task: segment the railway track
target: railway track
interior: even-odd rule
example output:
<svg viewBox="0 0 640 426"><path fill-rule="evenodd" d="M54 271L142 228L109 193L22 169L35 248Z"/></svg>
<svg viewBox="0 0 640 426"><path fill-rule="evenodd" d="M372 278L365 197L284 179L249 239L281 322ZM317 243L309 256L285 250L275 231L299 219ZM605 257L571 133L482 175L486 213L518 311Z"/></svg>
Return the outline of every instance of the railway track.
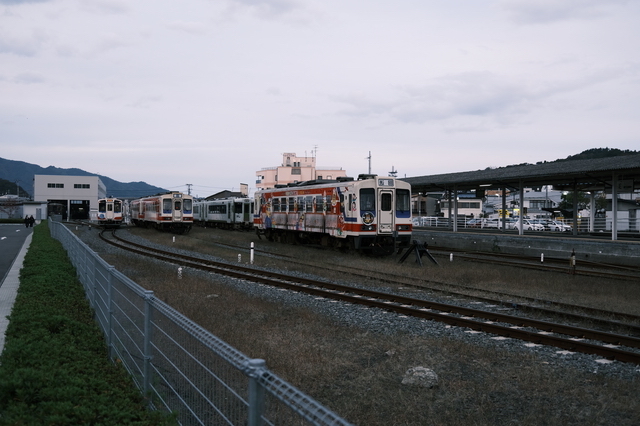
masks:
<svg viewBox="0 0 640 426"><path fill-rule="evenodd" d="M635 281L640 282L640 269L616 265L591 262L583 260L579 262L580 266L571 266L569 258L563 259L548 257L543 260L533 257L501 253L467 252L439 247L435 249L431 248L432 253L436 253L441 256L448 256L452 255L458 258L468 261L497 264L503 266L512 266L543 271L565 273L575 275Z"/></svg>
<svg viewBox="0 0 640 426"><path fill-rule="evenodd" d="M385 310L408 316L438 321L451 325L539 344L552 346L571 351L597 355L606 358L640 365L640 339L632 336L611 333L497 313L429 301L327 282L296 277L233 264L209 261L204 259L151 248L121 239L112 232L113 239L106 238L103 231L100 237L108 243L129 251L188 267L305 293L316 296Z"/></svg>
<svg viewBox="0 0 640 426"><path fill-rule="evenodd" d="M621 330L632 335L640 336L640 316L571 304L498 292L423 278L417 281L402 275L380 271L373 271L355 266L342 267L333 263L332 270L357 278L369 280L374 280L400 287L406 287L440 293L449 296L461 298L469 298L491 305L496 305L540 316L552 316L583 323L588 323L604 329L615 330ZM292 256L278 254L265 250L254 249L256 253L283 260L289 263L311 268L325 269L324 263L320 266L316 263L300 261ZM235 250L248 251L246 247L217 242L207 242L214 245Z"/></svg>

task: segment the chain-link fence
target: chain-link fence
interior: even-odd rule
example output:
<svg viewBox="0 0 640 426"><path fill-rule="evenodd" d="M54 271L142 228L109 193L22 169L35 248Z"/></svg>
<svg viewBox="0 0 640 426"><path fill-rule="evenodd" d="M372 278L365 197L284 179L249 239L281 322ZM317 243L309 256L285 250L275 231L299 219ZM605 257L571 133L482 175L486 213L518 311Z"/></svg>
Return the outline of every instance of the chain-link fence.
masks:
<svg viewBox="0 0 640 426"><path fill-rule="evenodd" d="M347 422L268 370L263 360L249 358L190 320L154 296L153 292L144 289L109 265L61 223L49 222L52 236L60 241L67 251L94 311L107 343L111 359L125 367L148 400L150 408L176 413L178 421L185 425L349 425Z"/></svg>

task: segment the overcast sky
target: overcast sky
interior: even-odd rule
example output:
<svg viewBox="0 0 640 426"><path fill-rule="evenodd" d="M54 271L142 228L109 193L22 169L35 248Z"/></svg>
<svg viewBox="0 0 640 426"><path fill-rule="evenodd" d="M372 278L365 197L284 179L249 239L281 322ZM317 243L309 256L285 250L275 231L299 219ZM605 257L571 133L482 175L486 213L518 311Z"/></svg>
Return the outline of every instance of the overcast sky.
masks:
<svg viewBox="0 0 640 426"><path fill-rule="evenodd" d="M640 149L640 2L636 0L221 0L150 1L142 0L0 0L0 157L46 166L76 167L124 182L141 181L173 190L185 190L188 183L196 195L204 196L247 183L253 192L256 172L262 168L280 165L284 151L310 156L315 149L319 167L341 166L351 176L368 172L370 151L372 172L386 176L394 167L400 177L457 172L564 158L591 148Z"/></svg>

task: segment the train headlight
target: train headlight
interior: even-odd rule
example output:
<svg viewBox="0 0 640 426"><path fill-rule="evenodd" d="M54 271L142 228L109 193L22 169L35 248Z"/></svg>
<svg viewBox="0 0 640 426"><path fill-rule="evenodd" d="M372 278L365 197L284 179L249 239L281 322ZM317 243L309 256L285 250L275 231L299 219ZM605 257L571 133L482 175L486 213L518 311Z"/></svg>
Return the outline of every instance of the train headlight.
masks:
<svg viewBox="0 0 640 426"><path fill-rule="evenodd" d="M397 225L396 228L397 231L411 231L412 229L412 225L408 224L404 225Z"/></svg>
<svg viewBox="0 0 640 426"><path fill-rule="evenodd" d="M372 224L373 225L367 225L363 224L362 226L361 224L361 231L375 231L376 227L376 226Z"/></svg>

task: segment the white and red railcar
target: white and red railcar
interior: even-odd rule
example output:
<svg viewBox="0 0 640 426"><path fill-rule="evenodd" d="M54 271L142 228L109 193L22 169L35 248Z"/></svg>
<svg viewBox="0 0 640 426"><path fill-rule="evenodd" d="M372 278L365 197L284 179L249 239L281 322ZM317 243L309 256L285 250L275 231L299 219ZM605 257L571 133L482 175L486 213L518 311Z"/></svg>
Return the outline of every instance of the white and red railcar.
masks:
<svg viewBox="0 0 640 426"><path fill-rule="evenodd" d="M131 222L137 226L152 227L157 229L170 231L182 234L188 232L191 228L193 224L193 196L178 192L169 192L169 193L152 196L134 200L130 202L129 206L131 217Z"/></svg>
<svg viewBox="0 0 640 426"><path fill-rule="evenodd" d="M287 242L303 242L381 253L391 253L400 248L409 247L412 233L411 208L411 189L410 184L392 177L379 177L375 175L360 175L358 179L344 178L334 181L315 181L258 191L255 195L255 204L254 225L259 233L265 234L269 239Z"/></svg>
<svg viewBox="0 0 640 426"><path fill-rule="evenodd" d="M97 220L99 225L105 227L119 227L124 218L124 204L122 200L115 198L103 198L98 200L98 205Z"/></svg>

